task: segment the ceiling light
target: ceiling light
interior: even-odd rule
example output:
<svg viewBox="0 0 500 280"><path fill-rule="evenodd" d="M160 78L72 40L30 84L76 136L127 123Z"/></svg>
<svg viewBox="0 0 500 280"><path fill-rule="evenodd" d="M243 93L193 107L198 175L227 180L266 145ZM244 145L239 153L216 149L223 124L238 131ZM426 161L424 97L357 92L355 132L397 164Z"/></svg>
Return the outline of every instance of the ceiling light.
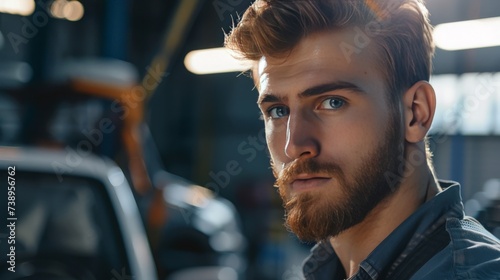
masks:
<svg viewBox="0 0 500 280"><path fill-rule="evenodd" d="M82 4L78 1L70 1L64 6L63 11L64 18L65 18L70 21L77 21L81 19L83 17L84 13L84 8Z"/></svg>
<svg viewBox="0 0 500 280"><path fill-rule="evenodd" d="M185 66L192 73L201 75L206 74L233 72L240 72L245 71L251 68L252 62L250 61L236 59L235 53L225 48L215 48L211 49L207 49L191 51L186 56L184 62Z"/></svg>
<svg viewBox="0 0 500 280"><path fill-rule="evenodd" d="M84 13L84 7L81 2L76 0L72 1L62 0L56 0L52 2L50 10L52 16L56 18L69 20L70 21L78 21L83 17Z"/></svg>
<svg viewBox="0 0 500 280"><path fill-rule="evenodd" d="M63 0L60 1L56 0L57 1L53 1L50 8L50 12L53 17L60 18L64 18L63 10L65 5L67 4L67 1L63 1Z"/></svg>
<svg viewBox="0 0 500 280"><path fill-rule="evenodd" d="M493 18L487 18L465 21L440 24L435 27L434 34L436 46L445 50L459 50L480 48L496 46L500 46L500 33L497 31L500 30L500 17Z"/></svg>
<svg viewBox="0 0 500 280"><path fill-rule="evenodd" d="M25 16L31 15L34 11L35 9L35 1L33 0L0 0L0 13L4 13L15 14Z"/></svg>

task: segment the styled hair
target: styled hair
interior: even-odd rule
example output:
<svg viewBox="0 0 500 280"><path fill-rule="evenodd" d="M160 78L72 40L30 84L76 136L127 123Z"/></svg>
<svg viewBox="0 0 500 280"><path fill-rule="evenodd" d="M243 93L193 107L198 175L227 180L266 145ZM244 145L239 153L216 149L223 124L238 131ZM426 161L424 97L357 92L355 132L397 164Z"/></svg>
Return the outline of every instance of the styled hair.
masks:
<svg viewBox="0 0 500 280"><path fill-rule="evenodd" d="M428 12L421 0L256 0L243 15L240 21L225 38L225 46L237 52L245 59L257 61L264 56L280 58L286 57L301 40L309 35L314 33L345 28L355 27L373 42L375 42L379 52L377 56L382 71L386 78L386 85L390 93L390 97L393 101L400 100L401 94L415 83L421 80L429 81L431 72L434 49L431 26L428 19Z"/></svg>

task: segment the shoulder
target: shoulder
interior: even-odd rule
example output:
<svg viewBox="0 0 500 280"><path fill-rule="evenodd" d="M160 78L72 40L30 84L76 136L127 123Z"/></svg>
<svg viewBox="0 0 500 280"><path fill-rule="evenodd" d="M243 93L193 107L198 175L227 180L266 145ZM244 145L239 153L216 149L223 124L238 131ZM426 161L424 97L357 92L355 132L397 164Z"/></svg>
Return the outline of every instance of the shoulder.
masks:
<svg viewBox="0 0 500 280"><path fill-rule="evenodd" d="M446 227L450 237L450 244L429 260L411 279L434 279L455 280L459 279L490 280L495 279L500 280L500 241L490 233L477 221L466 216L464 219L454 218L447 218Z"/></svg>
<svg viewBox="0 0 500 280"><path fill-rule="evenodd" d="M500 279L500 241L483 227L481 224L474 219L469 217L462 219L453 218L447 220L447 229L450 235L451 241L450 245L452 250L453 263L457 276L464 279Z"/></svg>
<svg viewBox="0 0 500 280"><path fill-rule="evenodd" d="M457 247L468 246L473 244L482 247L481 245L492 245L497 251L500 250L500 240L488 231L476 220L474 218L465 216L463 219L455 218L448 218L446 222L446 228L449 233L452 242L456 243Z"/></svg>

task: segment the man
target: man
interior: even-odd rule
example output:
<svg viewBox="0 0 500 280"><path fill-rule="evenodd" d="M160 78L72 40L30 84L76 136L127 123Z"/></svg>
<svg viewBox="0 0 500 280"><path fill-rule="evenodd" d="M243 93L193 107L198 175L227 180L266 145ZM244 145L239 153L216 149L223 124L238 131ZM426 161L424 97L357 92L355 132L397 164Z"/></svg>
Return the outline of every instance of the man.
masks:
<svg viewBox="0 0 500 280"><path fill-rule="evenodd" d="M500 279L500 242L476 221L464 215L458 182L437 181L426 142L426 135L432 123L436 102L434 90L429 83L433 50L432 28L428 20L428 13L421 0L257 0L245 13L240 22L226 38L226 46L240 53L243 58L256 61L252 73L259 94L258 103L263 115L273 171L286 211L286 225L302 240L318 241L304 265L304 277L310 279Z"/></svg>

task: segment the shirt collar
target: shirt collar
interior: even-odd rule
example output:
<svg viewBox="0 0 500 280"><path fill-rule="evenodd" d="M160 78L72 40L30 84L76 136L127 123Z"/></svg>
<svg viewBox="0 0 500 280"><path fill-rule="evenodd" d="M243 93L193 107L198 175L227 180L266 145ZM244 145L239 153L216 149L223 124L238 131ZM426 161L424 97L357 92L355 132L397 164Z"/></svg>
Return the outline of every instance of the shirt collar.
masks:
<svg viewBox="0 0 500 280"><path fill-rule="evenodd" d="M352 279L377 279L380 274L386 269L393 269L428 235L441 225L446 222L446 219L451 217L464 218L463 207L460 192L460 186L457 182L439 180L439 184L444 190L428 201L421 206L374 249L367 258L360 265L360 270ZM328 241L321 241L316 246L311 249L311 255L304 261L304 275L308 280L308 276L314 275L314 279L334 279L343 269L338 258L333 249Z"/></svg>

